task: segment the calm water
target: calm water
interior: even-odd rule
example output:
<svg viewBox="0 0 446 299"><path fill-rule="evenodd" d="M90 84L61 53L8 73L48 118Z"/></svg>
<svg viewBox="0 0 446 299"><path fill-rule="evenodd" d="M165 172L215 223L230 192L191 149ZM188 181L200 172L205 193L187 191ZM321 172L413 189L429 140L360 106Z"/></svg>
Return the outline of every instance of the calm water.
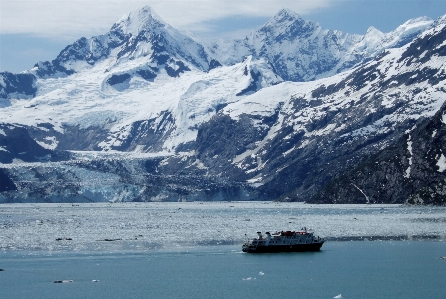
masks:
<svg viewBox="0 0 446 299"><path fill-rule="evenodd" d="M345 298L446 298L446 260L441 260L440 256L446 256L446 243L439 241L351 241L347 242L327 242L319 253L242 254L239 246L206 246L172 252L163 251L138 253L59 253L50 255L43 252L0 252L0 265L5 271L0 272L0 298L209 298L332 298L340 294ZM57 284L52 281L66 279L74 282Z"/></svg>

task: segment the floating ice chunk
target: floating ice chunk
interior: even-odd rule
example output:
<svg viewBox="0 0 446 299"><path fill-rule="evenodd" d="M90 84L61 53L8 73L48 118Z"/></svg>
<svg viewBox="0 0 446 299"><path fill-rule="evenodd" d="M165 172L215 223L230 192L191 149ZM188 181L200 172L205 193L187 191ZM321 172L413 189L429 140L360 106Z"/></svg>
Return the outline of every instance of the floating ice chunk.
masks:
<svg viewBox="0 0 446 299"><path fill-rule="evenodd" d="M335 240L354 240L366 238L370 240L396 238L412 238L421 239L435 236L443 240L446 233L446 227L438 225L437 219L444 219L446 211L444 207L412 207L396 205L313 205L298 203L248 202L179 202L153 203L84 203L74 206L70 203L50 204L2 204L0 211L0 224L6 224L0 235L0 252L18 250L41 251L78 251L141 250L145 251L160 250L171 250L177 246L207 246L211 244L238 244L236 251L240 252L246 233L252 234L261 228L266 231L284 228L283 219L294 218L288 229L294 229L296 225L312 227L319 235ZM305 216L305 221L299 224L295 221L304 210L309 212ZM260 269L246 274L259 278ZM215 235L215 225L209 225L210 221L218 226L218 236ZM36 220L41 220L44 225L38 225ZM161 225L164 229L157 229ZM359 220L352 221L353 217ZM56 241L57 237L63 240Z"/></svg>
<svg viewBox="0 0 446 299"><path fill-rule="evenodd" d="M259 274L261 276L265 275L264 274L264 272L260 271Z"/></svg>
<svg viewBox="0 0 446 299"><path fill-rule="evenodd" d="M253 277L255 278L249 277L248 278L244 278L241 280L254 280L257 278Z"/></svg>
<svg viewBox="0 0 446 299"><path fill-rule="evenodd" d="M342 295L340 294L334 297L332 297L338 299L342 298Z"/></svg>
<svg viewBox="0 0 446 299"><path fill-rule="evenodd" d="M53 283L69 283L73 282L73 280L54 280Z"/></svg>

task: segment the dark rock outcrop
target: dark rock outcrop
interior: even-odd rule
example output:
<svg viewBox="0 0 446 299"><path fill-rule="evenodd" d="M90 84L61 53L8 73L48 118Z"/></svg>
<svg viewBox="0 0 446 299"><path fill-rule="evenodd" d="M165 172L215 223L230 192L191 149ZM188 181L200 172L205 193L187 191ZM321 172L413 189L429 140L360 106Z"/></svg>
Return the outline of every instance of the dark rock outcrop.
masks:
<svg viewBox="0 0 446 299"><path fill-rule="evenodd" d="M446 150L446 125L442 119L446 111L445 105L435 116L418 124L414 130L405 134L394 144L367 159L363 160L359 165L347 170L341 175L337 176L328 183L310 202L327 203L399 203L446 205L446 161L443 154Z"/></svg>
<svg viewBox="0 0 446 299"><path fill-rule="evenodd" d="M0 163L11 163L15 158L25 162L49 161L51 157L52 151L44 148L31 138L26 128L21 126L17 126L2 124L0 124Z"/></svg>
<svg viewBox="0 0 446 299"><path fill-rule="evenodd" d="M36 77L32 74L27 73L19 74L13 74L9 72L0 72L0 98L8 99L12 97L17 98L31 98L35 96L37 89L35 86ZM1 102L0 107L1 109Z"/></svg>

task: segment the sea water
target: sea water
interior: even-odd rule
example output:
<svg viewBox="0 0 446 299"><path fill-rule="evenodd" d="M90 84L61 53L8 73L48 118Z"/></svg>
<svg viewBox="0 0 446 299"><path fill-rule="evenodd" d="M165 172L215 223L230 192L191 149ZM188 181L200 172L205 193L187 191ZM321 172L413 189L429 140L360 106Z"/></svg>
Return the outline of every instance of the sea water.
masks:
<svg viewBox="0 0 446 299"><path fill-rule="evenodd" d="M86 253L2 252L0 264L4 271L0 272L0 298L9 298L333 298L340 295L344 298L446 298L446 261L439 258L446 253L446 243L439 241L332 241L325 244L320 252L266 254L254 254L242 253L240 246L229 245L207 246L185 251L162 251L111 253ZM65 280L65 283L54 283L55 280Z"/></svg>
<svg viewBox="0 0 446 299"><path fill-rule="evenodd" d="M255 298L446 298L446 249L446 207L411 207L396 205L308 205L299 203L247 202L190 203L54 204L0 204L0 269L0 298ZM254 254L242 253L241 246L247 237L255 237L256 231L295 230L304 226L314 230L316 235L328 238L320 252L306 253Z"/></svg>

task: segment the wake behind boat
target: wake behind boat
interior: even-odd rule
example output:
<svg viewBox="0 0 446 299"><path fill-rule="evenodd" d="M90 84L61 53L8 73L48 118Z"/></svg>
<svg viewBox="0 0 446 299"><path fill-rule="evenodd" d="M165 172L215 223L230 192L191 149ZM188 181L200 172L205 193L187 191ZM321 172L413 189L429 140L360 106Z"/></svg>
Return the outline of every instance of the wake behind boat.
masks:
<svg viewBox="0 0 446 299"><path fill-rule="evenodd" d="M242 251L250 253L262 253L285 252L296 252L315 251L319 251L325 241L325 239L315 236L312 232L308 232L305 227L298 231L282 231L271 234L267 231L264 238L261 232L257 232L258 237L247 242L242 245Z"/></svg>

